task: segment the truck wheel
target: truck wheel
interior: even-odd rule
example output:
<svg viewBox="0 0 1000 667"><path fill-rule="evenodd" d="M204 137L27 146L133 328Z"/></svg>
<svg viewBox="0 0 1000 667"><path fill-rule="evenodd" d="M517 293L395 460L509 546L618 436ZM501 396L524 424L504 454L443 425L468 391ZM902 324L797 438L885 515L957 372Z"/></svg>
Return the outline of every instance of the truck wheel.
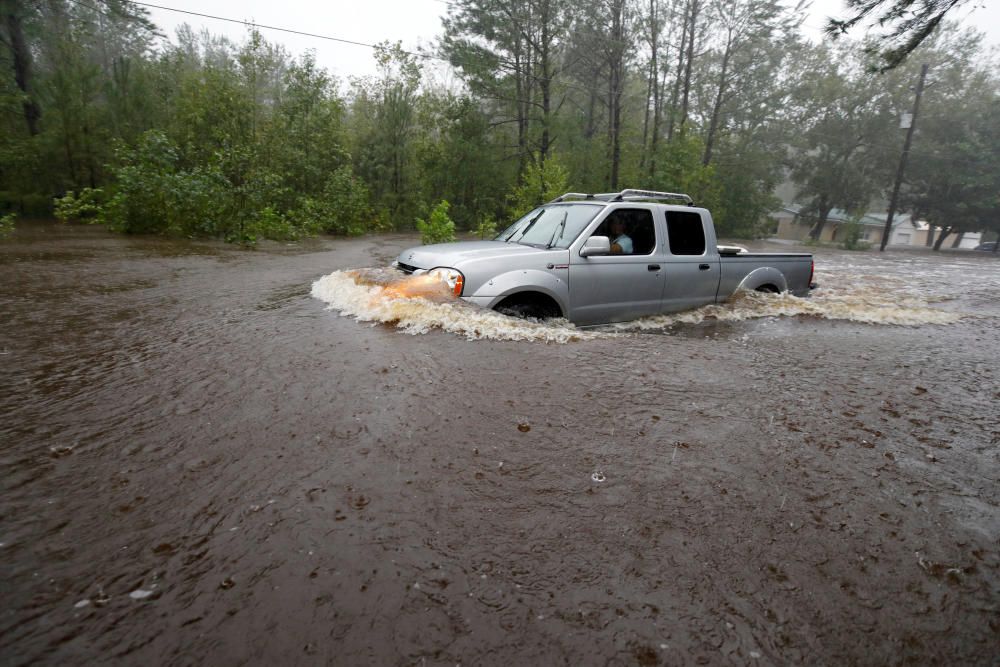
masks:
<svg viewBox="0 0 1000 667"><path fill-rule="evenodd" d="M543 294L529 294L510 295L494 308L497 312L522 319L531 319L542 320L561 317L562 313L557 303L550 297Z"/></svg>
<svg viewBox="0 0 1000 667"><path fill-rule="evenodd" d="M772 285L763 285L759 287L754 291L765 293L776 294L781 293L776 286Z"/></svg>

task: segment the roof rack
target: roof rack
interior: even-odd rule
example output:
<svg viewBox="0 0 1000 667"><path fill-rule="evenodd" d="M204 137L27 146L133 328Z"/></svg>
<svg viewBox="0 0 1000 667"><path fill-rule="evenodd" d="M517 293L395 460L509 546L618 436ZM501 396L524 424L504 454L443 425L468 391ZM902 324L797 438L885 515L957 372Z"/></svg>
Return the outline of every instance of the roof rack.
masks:
<svg viewBox="0 0 1000 667"><path fill-rule="evenodd" d="M660 201L679 200L690 206L694 205L693 199L688 194L653 191L637 189L625 189L616 193L609 193L593 194L570 192L564 194L549 203L556 203L564 201L568 198L572 198L594 200L594 199L612 202L652 200Z"/></svg>

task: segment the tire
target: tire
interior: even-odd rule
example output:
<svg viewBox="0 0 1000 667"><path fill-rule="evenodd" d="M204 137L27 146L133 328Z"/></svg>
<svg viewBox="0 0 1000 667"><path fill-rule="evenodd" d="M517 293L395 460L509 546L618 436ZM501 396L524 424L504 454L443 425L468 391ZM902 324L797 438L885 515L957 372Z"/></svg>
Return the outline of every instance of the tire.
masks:
<svg viewBox="0 0 1000 667"><path fill-rule="evenodd" d="M543 320L560 317L561 313L558 307L550 298L543 295L534 296L530 295L521 296L515 295L504 300L493 309L499 313L523 319Z"/></svg>

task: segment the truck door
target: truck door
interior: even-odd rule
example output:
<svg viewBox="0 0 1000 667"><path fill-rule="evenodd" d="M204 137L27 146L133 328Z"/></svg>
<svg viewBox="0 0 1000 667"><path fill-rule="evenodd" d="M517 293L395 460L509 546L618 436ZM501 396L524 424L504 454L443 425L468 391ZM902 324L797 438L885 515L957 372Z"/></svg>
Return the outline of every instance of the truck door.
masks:
<svg viewBox="0 0 1000 667"><path fill-rule="evenodd" d="M664 265L666 275L663 296L662 312L674 312L698 307L715 302L721 276L719 255L715 246L709 248L706 242L705 223L701 215L695 211L666 210L667 234L667 254Z"/></svg>
<svg viewBox="0 0 1000 667"><path fill-rule="evenodd" d="M656 313L659 309L664 282L662 243L658 243L651 208L617 208L611 211L589 236L607 236L611 242L613 255L580 257L578 251L571 253L569 272L570 319L577 324L588 324L625 321Z"/></svg>

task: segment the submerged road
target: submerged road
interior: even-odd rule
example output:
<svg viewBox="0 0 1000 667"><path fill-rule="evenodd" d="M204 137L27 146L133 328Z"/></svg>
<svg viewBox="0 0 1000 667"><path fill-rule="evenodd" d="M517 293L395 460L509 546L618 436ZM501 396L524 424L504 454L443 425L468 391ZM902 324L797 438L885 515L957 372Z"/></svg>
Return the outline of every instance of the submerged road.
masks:
<svg viewBox="0 0 1000 667"><path fill-rule="evenodd" d="M755 299L686 316L576 335L488 318L469 328L472 309L438 304L385 310L368 294L338 293L337 300L355 300L354 316L343 316L310 294L315 280L340 269L385 266L414 236L314 241L247 251L219 244L114 236L97 228L35 225L0 243L0 586L0 663L7 664L484 664L996 664L1000 632L1000 261L988 254L817 251L818 292L807 304Z"/></svg>

